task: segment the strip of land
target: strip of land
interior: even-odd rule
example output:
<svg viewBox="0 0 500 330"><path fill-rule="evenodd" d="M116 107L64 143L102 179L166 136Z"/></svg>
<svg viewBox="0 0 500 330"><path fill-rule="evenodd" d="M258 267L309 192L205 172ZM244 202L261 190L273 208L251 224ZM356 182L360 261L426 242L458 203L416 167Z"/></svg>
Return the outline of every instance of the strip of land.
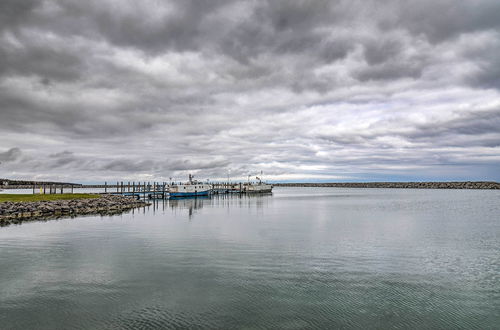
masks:
<svg viewBox="0 0 500 330"><path fill-rule="evenodd" d="M466 182L345 182L323 183L279 183L273 184L274 186L289 187L328 187L351 188L395 188L418 189L500 189L500 183L488 181L470 181Z"/></svg>
<svg viewBox="0 0 500 330"><path fill-rule="evenodd" d="M0 194L0 202L30 202L41 201L64 200L72 200L94 198L99 198L99 195L95 194Z"/></svg>
<svg viewBox="0 0 500 330"><path fill-rule="evenodd" d="M6 195L0 194L1 199L0 206L0 226L18 223L23 221L64 217L72 217L80 215L105 214L117 214L135 208L147 206L149 204L131 197L109 195L87 194L29 195Z"/></svg>
<svg viewBox="0 0 500 330"><path fill-rule="evenodd" d="M61 187L66 188L78 188L82 186L81 184L75 183L62 182L44 181L20 180L12 180L8 179L0 178L0 188L5 189L31 189L33 186L38 187L45 187L48 189L51 187L56 187L60 189Z"/></svg>

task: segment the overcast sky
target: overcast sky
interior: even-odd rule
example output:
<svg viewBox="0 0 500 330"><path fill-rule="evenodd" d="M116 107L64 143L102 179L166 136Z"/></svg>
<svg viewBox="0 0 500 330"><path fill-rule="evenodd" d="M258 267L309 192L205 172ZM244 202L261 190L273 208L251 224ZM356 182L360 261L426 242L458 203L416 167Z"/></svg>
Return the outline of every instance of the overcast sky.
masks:
<svg viewBox="0 0 500 330"><path fill-rule="evenodd" d="M87 182L110 180L152 180L185 179L190 172L200 179L230 177L237 179L264 172L264 179L282 181L476 180L500 180L500 0L339 1L266 1L60 0L0 0L0 177Z"/></svg>

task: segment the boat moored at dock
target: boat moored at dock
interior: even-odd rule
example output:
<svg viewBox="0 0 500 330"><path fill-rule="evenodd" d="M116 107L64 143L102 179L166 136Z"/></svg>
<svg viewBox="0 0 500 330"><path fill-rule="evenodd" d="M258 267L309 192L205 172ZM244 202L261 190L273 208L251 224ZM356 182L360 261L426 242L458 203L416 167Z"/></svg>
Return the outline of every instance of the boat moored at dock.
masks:
<svg viewBox="0 0 500 330"><path fill-rule="evenodd" d="M193 177L190 173L188 182L184 184L173 184L169 187L168 191L170 197L184 197L203 196L207 196L211 193L212 185L193 180Z"/></svg>
<svg viewBox="0 0 500 330"><path fill-rule="evenodd" d="M270 184L264 182L258 177L255 178L259 181L256 183L250 182L246 183L243 187L243 191L247 193L271 193L272 191L273 186Z"/></svg>
<svg viewBox="0 0 500 330"><path fill-rule="evenodd" d="M272 190L273 186L271 184L263 183L258 183L254 184L248 184L244 186L245 190L245 192L250 193L268 193L272 192Z"/></svg>

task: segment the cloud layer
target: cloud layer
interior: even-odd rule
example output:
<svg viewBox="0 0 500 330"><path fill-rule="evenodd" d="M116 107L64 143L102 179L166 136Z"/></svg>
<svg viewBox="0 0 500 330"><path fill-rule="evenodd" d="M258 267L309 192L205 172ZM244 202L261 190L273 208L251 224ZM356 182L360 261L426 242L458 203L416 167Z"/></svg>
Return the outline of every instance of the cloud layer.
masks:
<svg viewBox="0 0 500 330"><path fill-rule="evenodd" d="M181 179L189 172L203 178L245 177L263 170L267 178L281 181L413 179L500 180L500 4L497 0L458 1L260 1L157 1L3 0L0 6L0 177L82 181L123 180L166 180L170 177Z"/></svg>

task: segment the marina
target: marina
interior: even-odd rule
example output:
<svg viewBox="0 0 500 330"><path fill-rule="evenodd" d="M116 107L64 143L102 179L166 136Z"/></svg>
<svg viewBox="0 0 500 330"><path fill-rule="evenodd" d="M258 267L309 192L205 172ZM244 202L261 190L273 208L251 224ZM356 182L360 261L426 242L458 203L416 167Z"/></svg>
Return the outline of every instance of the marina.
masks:
<svg viewBox="0 0 500 330"><path fill-rule="evenodd" d="M500 61L500 0L454 1L291 1L245 0L223 1L112 1L3 0L1 5L0 44L0 330L263 329L500 329Z"/></svg>
<svg viewBox="0 0 500 330"><path fill-rule="evenodd" d="M205 182L195 180L193 175L189 174L187 182L153 182L117 181L116 184L109 184L107 181L102 184L94 184L90 185L80 184L42 184L27 186L19 190L25 191L30 191L34 194L54 194L73 193L77 191L86 190L94 193L134 197L137 199L162 199L184 197L195 197L226 194L267 193L272 193L273 185L264 182L257 177L257 182L226 182L211 182L208 180Z"/></svg>

